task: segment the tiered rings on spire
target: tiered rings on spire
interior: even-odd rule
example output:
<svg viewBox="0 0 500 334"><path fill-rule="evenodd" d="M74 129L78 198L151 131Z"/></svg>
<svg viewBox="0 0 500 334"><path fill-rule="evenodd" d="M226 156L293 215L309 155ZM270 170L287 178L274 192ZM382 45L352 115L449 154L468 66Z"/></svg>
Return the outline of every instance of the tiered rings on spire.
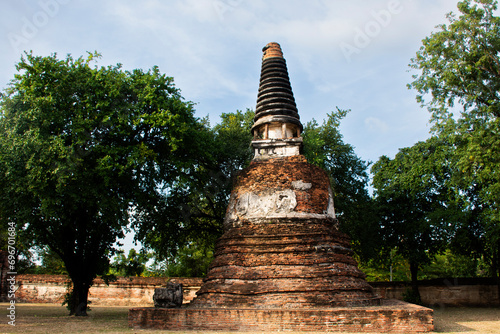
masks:
<svg viewBox="0 0 500 334"><path fill-rule="evenodd" d="M303 128L300 119L291 87L286 64L282 51L279 44L274 42L266 45L263 49L264 54L263 56L259 90L258 95L254 123L252 130L254 138L252 145L255 150L255 159L259 160L277 157L296 155L300 154L300 148L302 144L302 139L300 135Z"/></svg>

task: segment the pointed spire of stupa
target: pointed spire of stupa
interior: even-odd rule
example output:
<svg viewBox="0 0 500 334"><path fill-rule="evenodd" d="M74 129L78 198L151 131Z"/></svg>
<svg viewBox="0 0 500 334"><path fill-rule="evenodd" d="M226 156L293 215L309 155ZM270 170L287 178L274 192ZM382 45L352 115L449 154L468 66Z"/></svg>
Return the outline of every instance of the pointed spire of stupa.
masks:
<svg viewBox="0 0 500 334"><path fill-rule="evenodd" d="M277 157L299 155L302 144L301 132L303 128L300 119L291 87L286 64L280 45L277 43L273 42L266 45L263 49L263 53L261 73L254 123L252 131L254 137L252 144L255 151L255 159L259 160Z"/></svg>

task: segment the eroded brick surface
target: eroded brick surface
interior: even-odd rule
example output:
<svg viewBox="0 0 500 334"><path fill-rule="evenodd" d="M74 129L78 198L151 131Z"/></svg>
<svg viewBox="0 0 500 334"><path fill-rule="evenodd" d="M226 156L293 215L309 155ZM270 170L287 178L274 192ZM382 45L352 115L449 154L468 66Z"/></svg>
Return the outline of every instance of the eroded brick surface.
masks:
<svg viewBox="0 0 500 334"><path fill-rule="evenodd" d="M282 331L347 332L393 332L404 333L433 331L432 309L397 301L385 301L384 305L378 306L347 308L315 309L244 309L224 308L212 309L162 309L146 308L129 310L129 326L133 328L151 328L178 331L189 330L206 331L251 331L274 332Z"/></svg>
<svg viewBox="0 0 500 334"><path fill-rule="evenodd" d="M357 264L352 257L352 252L349 248L349 241L346 236L338 231L330 220L318 220L258 223L248 222L239 227L230 228L218 242L215 251L215 257L210 267L209 272L191 307L254 307L258 308L277 307L289 308L302 307L318 307L348 305L372 305L380 301L373 295L371 286L364 280L365 275L357 268Z"/></svg>
<svg viewBox="0 0 500 334"><path fill-rule="evenodd" d="M258 194L269 193L273 193L289 189L293 191L296 195L297 205L294 211L298 212L324 214L328 209L330 184L327 174L320 168L308 163L303 155L273 159L262 161L253 161L248 168L244 169L238 177L233 189L233 193L236 199L246 193L253 193ZM300 187L296 184L308 185L308 187Z"/></svg>
<svg viewBox="0 0 500 334"><path fill-rule="evenodd" d="M249 207L264 206L266 215L259 216L257 208L253 211L257 215L251 216L238 204L228 208L224 234L217 242L212 262L207 277L190 306L200 308L232 307L273 308L305 308L359 305L377 305L380 300L373 292L371 286L364 280L365 276L358 268L347 236L339 231L333 214L329 214L329 208L332 204L329 179L323 170L308 163L301 155L254 162L240 174L234 186L232 197L235 202L250 192L255 197L247 196L245 202ZM274 207L277 212L271 212L273 203L268 195L276 193L294 197L296 205L289 205L291 211L278 218L275 213L284 213L280 202Z"/></svg>

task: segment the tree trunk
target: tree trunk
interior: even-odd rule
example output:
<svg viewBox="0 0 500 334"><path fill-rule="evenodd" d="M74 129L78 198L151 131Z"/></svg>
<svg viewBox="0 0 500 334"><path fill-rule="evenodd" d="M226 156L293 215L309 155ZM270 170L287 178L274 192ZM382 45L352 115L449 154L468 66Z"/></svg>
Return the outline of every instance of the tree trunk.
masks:
<svg viewBox="0 0 500 334"><path fill-rule="evenodd" d="M418 266L419 268L418 262L414 261L410 261L410 265L411 283L412 292L415 304L416 303L420 303L421 301L421 297L419 292L418 279Z"/></svg>
<svg viewBox="0 0 500 334"><path fill-rule="evenodd" d="M89 289L91 284L82 280L76 280L72 279L73 283L73 287L69 297L68 303L68 307L70 311L70 315L81 316L87 316L88 296Z"/></svg>
<svg viewBox="0 0 500 334"><path fill-rule="evenodd" d="M494 276L497 283L497 296L500 301L500 238L498 241L497 239L496 255L493 259L494 263Z"/></svg>

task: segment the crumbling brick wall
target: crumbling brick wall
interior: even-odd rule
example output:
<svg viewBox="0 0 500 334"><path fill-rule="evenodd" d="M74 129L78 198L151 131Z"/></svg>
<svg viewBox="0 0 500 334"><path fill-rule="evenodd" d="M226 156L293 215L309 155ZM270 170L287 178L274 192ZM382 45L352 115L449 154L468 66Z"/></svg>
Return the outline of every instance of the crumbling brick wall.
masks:
<svg viewBox="0 0 500 334"><path fill-rule="evenodd" d="M187 303L194 298L196 292L201 285L202 279L196 278L130 277L119 277L117 281L111 282L107 286L102 279L96 278L89 292L89 300L92 305L127 306L153 306L153 296L155 288L165 287L168 280L175 283L183 284L184 302ZM17 281L18 289L16 293L16 297L20 302L37 303L62 303L66 294L70 280L67 276L61 275L17 275Z"/></svg>

